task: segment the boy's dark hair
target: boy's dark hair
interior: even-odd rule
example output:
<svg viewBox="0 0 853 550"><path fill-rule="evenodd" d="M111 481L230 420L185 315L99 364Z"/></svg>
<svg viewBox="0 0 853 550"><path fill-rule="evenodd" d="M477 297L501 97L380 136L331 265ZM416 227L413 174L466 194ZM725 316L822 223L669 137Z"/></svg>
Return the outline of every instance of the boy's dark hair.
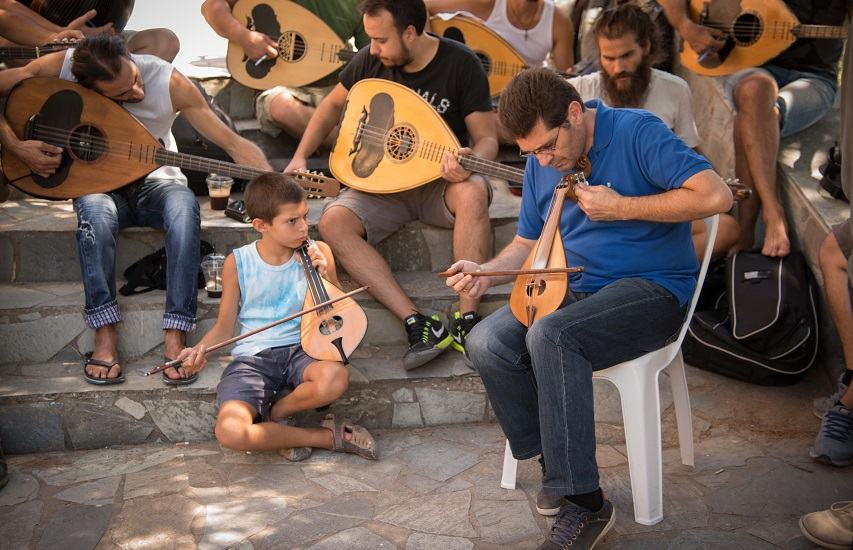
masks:
<svg viewBox="0 0 853 550"><path fill-rule="evenodd" d="M254 179L248 186L244 194L244 202L248 214L252 219L257 218L269 223L278 213L279 207L284 204L298 204L306 199L306 193L293 177L278 173L265 173Z"/></svg>
<svg viewBox="0 0 853 550"><path fill-rule="evenodd" d="M522 138L529 134L540 118L548 129L557 127L564 123L568 107L571 102L579 102L583 111L584 104L577 90L562 77L552 70L545 68L531 68L523 71L515 76L501 93L498 111L501 125L507 130L513 139Z"/></svg>
<svg viewBox="0 0 853 550"><path fill-rule="evenodd" d="M122 58L131 60L125 40L120 34L99 34L88 37L76 44L72 57L71 72L79 83L86 88L94 89L97 81L111 81L119 76L122 66Z"/></svg>
<svg viewBox="0 0 853 550"><path fill-rule="evenodd" d="M614 6L602 11L596 19L593 26L593 33L597 40L599 36L611 39L617 39L632 33L642 47L647 41L651 47L647 58L652 66L660 55L660 32L649 15L642 7L630 0L617 2Z"/></svg>
<svg viewBox="0 0 853 550"><path fill-rule="evenodd" d="M377 15L380 10L386 10L391 14L397 29L400 34L410 25L414 27L417 34L421 35L425 27L427 16L427 8L422 0L363 0L359 6L360 14L373 17Z"/></svg>

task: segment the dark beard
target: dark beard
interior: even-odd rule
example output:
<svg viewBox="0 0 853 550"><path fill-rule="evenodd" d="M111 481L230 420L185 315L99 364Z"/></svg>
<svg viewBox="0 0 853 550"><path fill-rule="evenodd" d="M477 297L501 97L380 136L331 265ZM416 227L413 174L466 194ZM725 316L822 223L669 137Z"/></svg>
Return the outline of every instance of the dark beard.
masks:
<svg viewBox="0 0 853 550"><path fill-rule="evenodd" d="M603 70L599 71L607 102L611 107L638 108L643 104L647 93L651 77L651 65L644 59L635 72L631 73L625 72L610 76ZM629 79L627 87L617 85L617 78L624 76Z"/></svg>

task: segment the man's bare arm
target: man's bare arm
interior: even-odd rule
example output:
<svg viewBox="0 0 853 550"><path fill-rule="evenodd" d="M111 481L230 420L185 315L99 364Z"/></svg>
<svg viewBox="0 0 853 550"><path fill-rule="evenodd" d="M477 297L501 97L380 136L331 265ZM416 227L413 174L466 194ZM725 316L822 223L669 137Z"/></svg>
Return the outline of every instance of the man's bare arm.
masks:
<svg viewBox="0 0 853 550"><path fill-rule="evenodd" d="M338 122L345 103L348 91L342 84L338 83L334 89L325 97L317 107L308 124L291 161L285 171L304 169L308 158L314 153Z"/></svg>
<svg viewBox="0 0 853 550"><path fill-rule="evenodd" d="M687 0L666 0L663 4L665 16L670 23L688 43L694 52L701 53L710 48L718 50L724 46L723 33L695 23L690 19L687 7Z"/></svg>
<svg viewBox="0 0 853 550"><path fill-rule="evenodd" d="M201 7L201 11L205 19L211 27L218 35L240 44L244 51L250 59L256 60L265 55L270 58L277 56L277 44L266 35L250 30L232 15L232 8L237 0L205 0Z"/></svg>
<svg viewBox="0 0 853 550"><path fill-rule="evenodd" d="M181 112L185 116L192 126L204 136L221 147L238 163L269 171L273 171L263 153L258 146L235 133L222 122L212 111L197 88L182 74L174 69L170 82L170 93L174 109Z"/></svg>
<svg viewBox="0 0 853 550"><path fill-rule="evenodd" d="M438 13L451 13L459 11L466 11L484 20L488 19L494 5L494 0L424 0L429 14L434 15Z"/></svg>
<svg viewBox="0 0 853 550"><path fill-rule="evenodd" d="M555 7L553 21L553 31L552 31L554 42L551 54L552 60L556 69L561 72L565 72L569 70L574 63L574 28L569 17L560 9Z"/></svg>

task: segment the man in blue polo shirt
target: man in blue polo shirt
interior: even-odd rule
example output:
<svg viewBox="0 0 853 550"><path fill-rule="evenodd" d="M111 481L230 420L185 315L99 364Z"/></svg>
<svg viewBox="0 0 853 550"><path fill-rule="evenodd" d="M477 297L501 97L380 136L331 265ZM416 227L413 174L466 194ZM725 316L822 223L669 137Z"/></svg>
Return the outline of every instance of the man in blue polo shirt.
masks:
<svg viewBox="0 0 853 550"><path fill-rule="evenodd" d="M469 355L481 375L496 414L517 460L541 455L544 484L536 503L541 514L559 515L542 549L562 548L571 539L573 548L592 548L613 525L613 508L601 492L596 462L592 371L603 369L661 347L680 329L699 271L691 238L690 221L728 210L732 202L731 193L706 160L687 147L655 115L641 110L609 108L595 100L584 105L574 87L548 69L531 69L517 75L501 95L500 120L528 156L517 237L496 257L483 265L468 261L455 262L448 286L475 297L509 278L461 276L461 271L518 269L533 248L543 229L556 183L585 156L591 165L587 186L575 186L578 203L566 203L559 226L569 266L584 266L584 272L572 274L568 296L559 310L534 322L529 329L515 319L506 306L477 325L469 336Z"/></svg>

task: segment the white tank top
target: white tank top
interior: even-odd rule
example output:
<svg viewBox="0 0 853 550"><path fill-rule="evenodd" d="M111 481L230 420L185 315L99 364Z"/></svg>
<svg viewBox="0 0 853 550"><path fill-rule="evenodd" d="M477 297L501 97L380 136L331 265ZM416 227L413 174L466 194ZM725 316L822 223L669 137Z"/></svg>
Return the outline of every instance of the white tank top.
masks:
<svg viewBox="0 0 853 550"><path fill-rule="evenodd" d="M507 11L509 7L506 0L495 0L495 4L486 22L487 26L493 30L512 45L531 67L541 66L552 49L553 43L553 23L554 5L552 0L544 0L544 6L540 19L534 27L526 31L513 26L508 19Z"/></svg>
<svg viewBox="0 0 853 550"><path fill-rule="evenodd" d="M307 284L302 265L295 252L287 262L279 266L267 264L259 255L256 241L233 250L236 263L240 292L240 307L238 315L239 333L243 334L301 310L305 299ZM301 319L296 318L239 341L232 350L232 357L255 355L264 349L295 344L300 342Z"/></svg>
<svg viewBox="0 0 853 550"><path fill-rule="evenodd" d="M122 107L140 121L155 138L162 142L167 150L178 151L170 129L177 115L172 104L169 88L173 65L155 56L131 54L131 59L138 68L143 81L145 95L142 101L137 103L121 103ZM148 175L148 179L174 179L185 185L188 181L178 167L162 166ZM72 57L74 49L67 49L59 78L70 81L77 81L71 71Z"/></svg>

